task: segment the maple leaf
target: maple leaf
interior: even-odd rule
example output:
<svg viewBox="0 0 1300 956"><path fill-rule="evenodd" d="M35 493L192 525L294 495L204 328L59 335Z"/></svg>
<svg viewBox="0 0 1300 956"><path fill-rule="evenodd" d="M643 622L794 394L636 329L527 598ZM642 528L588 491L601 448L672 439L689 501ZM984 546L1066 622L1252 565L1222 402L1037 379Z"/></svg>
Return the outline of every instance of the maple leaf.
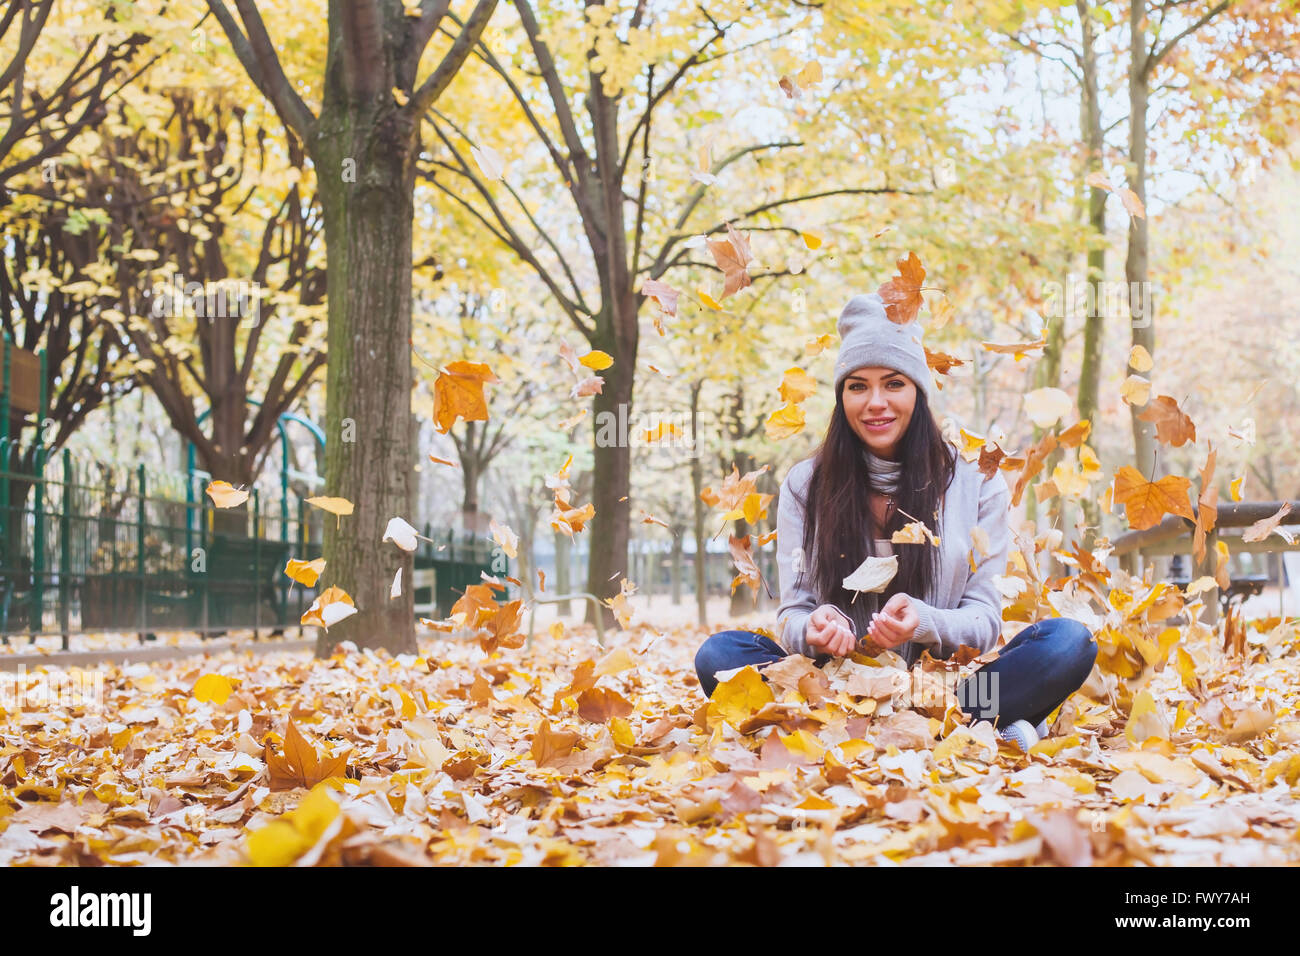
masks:
<svg viewBox="0 0 1300 956"><path fill-rule="evenodd" d="M941 375L947 375L952 368L964 365L966 361L943 352L932 351L923 345L923 348L928 366ZM936 383L941 388L942 384Z"/></svg>
<svg viewBox="0 0 1300 956"><path fill-rule="evenodd" d="M770 440L777 441L783 440L801 432L806 424L806 417L802 407L796 404L787 403L780 408L772 412L765 421L765 434Z"/></svg>
<svg viewBox="0 0 1300 956"><path fill-rule="evenodd" d="M526 636L519 630L522 605L522 599L517 599L500 606L494 604L492 613L485 618L480 614L479 627L487 629L487 633L478 635L479 646L488 654L499 648L517 648L525 644Z"/></svg>
<svg viewBox="0 0 1300 956"><path fill-rule="evenodd" d="M724 299L751 284L751 279L746 268L752 259L748 243L744 236L729 223L727 225L728 235L726 239L709 239L707 244L716 264L724 273L724 288L719 298Z"/></svg>
<svg viewBox="0 0 1300 956"><path fill-rule="evenodd" d="M894 323L903 325L915 320L920 308L925 303L920 291L926 271L914 252L909 252L907 257L897 260L896 264L899 274L880 286L878 292L885 306L887 318Z"/></svg>
<svg viewBox="0 0 1300 956"><path fill-rule="evenodd" d="M997 473L1006 453L996 445L991 447L983 445L979 453L979 471L987 478L991 478Z"/></svg>
<svg viewBox="0 0 1300 956"><path fill-rule="evenodd" d="M799 367L793 367L786 370L778 390L783 402L797 404L803 402L816 391L816 380Z"/></svg>
<svg viewBox="0 0 1300 956"><path fill-rule="evenodd" d="M543 717L537 728L533 731L531 747L529 752L537 766L554 765L571 754L574 747L582 738L578 733L552 731L548 718Z"/></svg>
<svg viewBox="0 0 1300 956"><path fill-rule="evenodd" d="M1124 505L1130 526L1135 530L1143 530L1158 524L1166 514L1175 514L1195 521L1188 495L1190 480L1182 476L1168 475L1155 482L1148 481L1137 469L1127 465L1120 468L1115 475L1113 501Z"/></svg>
<svg viewBox="0 0 1300 956"><path fill-rule="evenodd" d="M498 380L486 364L459 360L449 363L440 370L434 385L434 402L433 413L435 428L445 435L458 418L467 421L488 421L489 415L483 390L484 384L499 384Z"/></svg>
<svg viewBox="0 0 1300 956"><path fill-rule="evenodd" d="M581 718L593 723L605 723L616 717L626 717L633 712L635 706L616 691L595 686L583 692L578 697L578 713Z"/></svg>
<svg viewBox="0 0 1300 956"><path fill-rule="evenodd" d="M331 757L322 757L298 730L295 723L291 719L284 740L282 755L274 753L269 744L265 745L263 758L270 773L270 790L281 790L299 787L311 788L321 781L333 777L342 777L346 775L347 752Z"/></svg>
<svg viewBox="0 0 1300 956"><path fill-rule="evenodd" d="M670 285L656 279L648 279L643 282L640 290L641 294L652 298L665 315L672 317L677 317L677 306L680 292Z"/></svg>
<svg viewBox="0 0 1300 956"><path fill-rule="evenodd" d="M1196 442L1196 428L1191 419L1179 409L1177 402L1171 396L1160 395L1150 403L1146 410L1137 416L1141 420L1156 423L1158 441L1178 448L1189 441Z"/></svg>

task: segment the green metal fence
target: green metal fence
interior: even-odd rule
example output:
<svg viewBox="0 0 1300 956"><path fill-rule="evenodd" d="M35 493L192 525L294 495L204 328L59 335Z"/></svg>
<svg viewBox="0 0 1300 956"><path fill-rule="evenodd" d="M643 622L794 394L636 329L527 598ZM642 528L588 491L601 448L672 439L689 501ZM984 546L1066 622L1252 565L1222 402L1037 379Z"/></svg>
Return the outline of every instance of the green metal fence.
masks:
<svg viewBox="0 0 1300 956"><path fill-rule="evenodd" d="M281 486L253 486L245 512L217 511L205 493L207 475L159 473L142 466L125 470L63 452L53 456L0 438L0 640L15 635L63 634L65 650L69 634L99 631L136 632L142 641L157 631L182 630L210 634L251 627L254 636L295 626L317 593L282 574L287 559L320 557L324 515ZM433 575L416 575L424 587L416 593L416 603L435 604L437 615L444 618L463 589L491 571L492 543L475 536L425 528L425 534L437 543L422 543L415 560L416 569L433 569Z"/></svg>

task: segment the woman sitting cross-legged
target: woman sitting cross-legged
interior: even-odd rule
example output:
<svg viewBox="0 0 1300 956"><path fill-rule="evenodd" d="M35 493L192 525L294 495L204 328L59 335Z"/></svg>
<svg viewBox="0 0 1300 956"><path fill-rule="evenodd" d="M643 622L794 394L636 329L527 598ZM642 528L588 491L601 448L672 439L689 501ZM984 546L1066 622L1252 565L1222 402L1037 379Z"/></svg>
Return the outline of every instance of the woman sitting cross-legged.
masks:
<svg viewBox="0 0 1300 956"><path fill-rule="evenodd" d="M976 463L964 461L942 437L929 404L931 381L918 324L890 322L879 294L853 296L837 323L841 341L835 377L836 405L823 441L813 455L791 467L779 491L777 543L781 601L778 613L780 645L765 636L742 630L723 631L708 638L696 653L695 666L703 690L711 697L720 671L778 661L792 652L809 656L819 665L854 651L860 635L900 654L910 668L926 648L935 658L946 659L964 644L984 653L995 646L1002 629L1001 601L993 577L1004 572L1010 545L1008 485L1000 472L986 479ZM1025 751L1047 733L1046 718L1087 679L1097 656L1097 643L1085 624L1066 618L1049 618L1025 627L1000 649L999 656L956 685L958 705L975 720L991 720L1005 739L1017 739ZM841 582L870 556L886 556L896 553L899 571L882 594L844 590ZM891 545L891 535L915 517L939 537L939 543Z"/></svg>

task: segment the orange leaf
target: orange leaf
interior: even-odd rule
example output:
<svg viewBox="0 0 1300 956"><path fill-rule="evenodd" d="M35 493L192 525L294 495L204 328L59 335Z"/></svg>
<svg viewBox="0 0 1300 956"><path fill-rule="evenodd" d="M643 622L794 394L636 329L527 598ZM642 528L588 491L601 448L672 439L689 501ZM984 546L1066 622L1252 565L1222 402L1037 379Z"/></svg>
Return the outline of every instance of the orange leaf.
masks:
<svg viewBox="0 0 1300 956"><path fill-rule="evenodd" d="M1188 441L1196 442L1196 426L1189 417L1179 409L1177 402L1171 396L1160 395L1139 415L1138 419L1156 424L1158 440L1174 447L1180 447Z"/></svg>
<svg viewBox="0 0 1300 956"><path fill-rule="evenodd" d="M582 693L578 699L578 713L582 719L595 723L605 723L615 717L626 717L634 711L633 705L616 691L599 687L594 687Z"/></svg>
<svg viewBox="0 0 1300 956"><path fill-rule="evenodd" d="M581 738L579 734L552 731L548 719L544 717L533 734L530 753L538 767L553 764L570 755L574 747Z"/></svg>
<svg viewBox="0 0 1300 956"><path fill-rule="evenodd" d="M1131 527L1135 530L1143 530L1158 524L1166 514L1176 514L1195 521L1188 495L1190 480L1182 476L1168 475L1155 482L1148 481L1136 468L1125 465L1116 472L1114 486L1114 502L1123 504Z"/></svg>
<svg viewBox="0 0 1300 956"><path fill-rule="evenodd" d="M878 292L885 305L886 315L891 321L901 325L909 323L915 319L924 300L920 292L926 271L914 252L909 252L906 258L897 260L898 274L879 287Z"/></svg>
<svg viewBox="0 0 1300 956"><path fill-rule="evenodd" d="M434 387L434 425L440 433L446 434L459 417L467 421L485 421L489 418L483 386L488 383L500 383L486 364L463 361L454 361L449 363L440 371Z"/></svg>
<svg viewBox="0 0 1300 956"><path fill-rule="evenodd" d="M345 776L347 752L334 757L320 757L315 749L298 730L291 719L283 746L283 755L275 754L267 745L264 755L270 774L270 785L272 790L281 790L299 787L311 788L324 779Z"/></svg>

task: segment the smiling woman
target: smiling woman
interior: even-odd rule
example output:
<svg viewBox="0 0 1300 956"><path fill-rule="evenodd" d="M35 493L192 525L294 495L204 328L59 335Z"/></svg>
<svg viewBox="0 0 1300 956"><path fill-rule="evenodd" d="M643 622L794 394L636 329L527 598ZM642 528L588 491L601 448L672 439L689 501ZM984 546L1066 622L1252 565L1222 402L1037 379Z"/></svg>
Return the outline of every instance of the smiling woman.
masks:
<svg viewBox="0 0 1300 956"><path fill-rule="evenodd" d="M983 653L995 647L1002 631L1001 598L993 579L1005 571L1011 541L1007 514L1011 494L1000 471L988 478L944 441L929 405L931 377L917 324L891 322L879 294L853 296L839 318L841 344L835 375L836 404L825 437L813 456L792 466L781 487L778 510L777 553L781 590L778 632L782 645L754 632L734 630L712 635L695 656L702 688L711 696L718 672L750 664L761 666L800 653L820 664L854 652L863 636L897 652L910 668L927 649L934 658L947 658L963 645ZM958 704L975 718L992 720L1027 750L1046 730L1045 719L1085 681L1095 662L1098 647L1087 627L1076 621L1055 617L1024 628L990 662L957 687ZM880 594L845 589L844 582L868 558L886 555L892 546L899 568ZM924 532L895 540L894 535L912 521L924 525Z"/></svg>

